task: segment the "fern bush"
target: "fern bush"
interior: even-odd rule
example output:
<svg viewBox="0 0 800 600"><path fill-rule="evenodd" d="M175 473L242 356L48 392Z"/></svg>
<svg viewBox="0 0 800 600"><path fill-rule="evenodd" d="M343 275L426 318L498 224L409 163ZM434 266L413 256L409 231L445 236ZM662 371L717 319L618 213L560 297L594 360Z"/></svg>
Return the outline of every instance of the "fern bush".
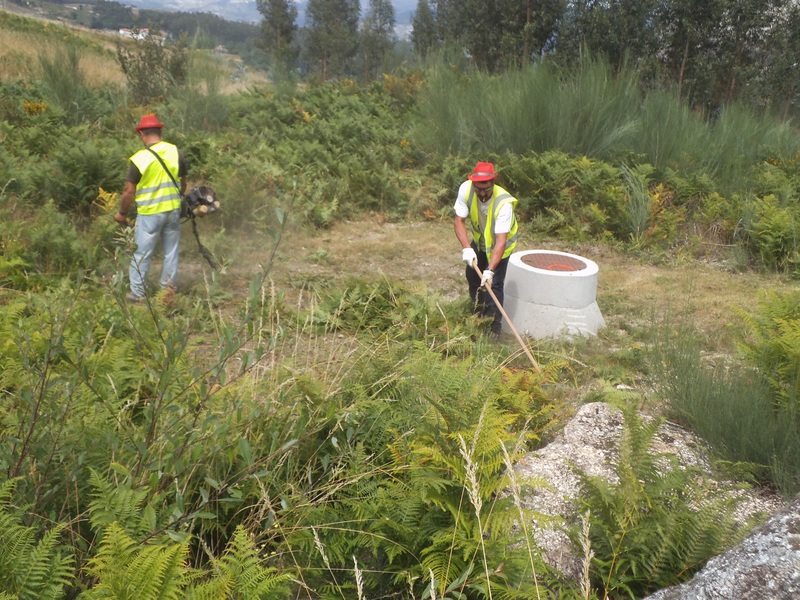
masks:
<svg viewBox="0 0 800 600"><path fill-rule="evenodd" d="M337 197L336 218L344 218L366 211L379 211L394 215L403 215L409 198L397 174L410 158L403 142L402 118L406 113L395 108L394 100L383 87L376 84L365 89L344 81L312 87L291 97L279 95L267 97L262 93L245 94L232 106L232 125L246 137L242 142L249 146L253 140L263 141L264 149L259 160L273 163L283 169L294 164L299 172L299 194L307 203L330 202ZM305 193L306 185L312 190L326 187L324 194Z"/></svg>
<svg viewBox="0 0 800 600"><path fill-rule="evenodd" d="M619 456L614 465L616 480L612 482L578 471L582 484L580 503L582 512L588 512L590 525L589 538L594 555L590 571L593 583L603 598L640 598L660 589L686 581L712 557L736 543L747 532L732 519L736 500L726 500L719 493L703 485L704 473L695 469L680 467L672 455L657 455L650 450L653 438L659 424L657 420L646 424L629 409L625 414L625 425L620 443Z"/></svg>
<svg viewBox="0 0 800 600"><path fill-rule="evenodd" d="M41 276L56 277L66 275L77 267L87 267L86 250L81 237L74 223L58 210L53 202L47 202L42 208L34 213L28 230L22 239L24 250L23 256L27 263L31 264Z"/></svg>
<svg viewBox="0 0 800 600"><path fill-rule="evenodd" d="M96 139L86 135L86 128L70 129L70 135L78 138L62 137L48 153L46 163L41 166L34 180L39 196L45 198L52 198L59 209L69 213L86 215L100 188L107 189L121 189L125 174L125 161L128 156L117 141Z"/></svg>
<svg viewBox="0 0 800 600"><path fill-rule="evenodd" d="M534 584L528 554L511 543L516 512L509 511L511 499L497 496L505 485L502 445L515 445L516 435L524 434L514 426L522 415L543 410L531 388L509 391L503 387L497 374L486 377L486 365L444 358L422 348L408 355L401 345L391 352L371 347L362 368L352 370L341 383L340 403L346 400L327 441L318 452L324 459L317 493L304 495L307 500L278 516L278 523L284 522L283 554L303 556L310 563L302 564L305 582L333 597L339 585L351 590L354 582L345 575L355 556L363 571L365 597L375 597L409 585L419 594L434 577L439 594L455 582L462 593L471 588L483 595L520 586L530 594ZM544 579L552 576L540 562L537 571ZM505 563L503 577L493 574L498 563ZM466 444L469 460L461 453L462 441ZM504 404L491 399L506 396Z"/></svg>
<svg viewBox="0 0 800 600"><path fill-rule="evenodd" d="M533 229L575 240L600 239L628 240L630 236L630 220L625 210L626 202L625 185L619 171L610 164L583 156L571 156L560 151L551 151L540 154L528 153L522 156L507 154L494 157L500 172L498 183L518 198L517 212L520 219L532 222ZM459 182L463 181L474 165L462 158L445 168L453 174L449 195L453 194Z"/></svg>
<svg viewBox="0 0 800 600"><path fill-rule="evenodd" d="M756 367L769 383L777 401L776 408L800 412L800 330L800 293L779 294L773 291L766 291L761 298L755 310L751 314L741 310L737 312L743 321L739 330L740 349L749 363Z"/></svg>
<svg viewBox="0 0 800 600"><path fill-rule="evenodd" d="M757 199L754 204L754 213L747 232L748 244L753 254L758 257L760 263L772 269L790 273L796 276L800 275L800 255L797 250L800 233L800 212L797 207L781 203L775 196L771 195Z"/></svg>
<svg viewBox="0 0 800 600"><path fill-rule="evenodd" d="M97 581L93 587L77 596L82 600L109 598L134 600L143 599L174 599L211 600L225 597L267 600L286 598L289 592L287 574L280 574L261 565L255 545L245 529L237 528L228 547L219 559L215 561L213 570L194 569L188 566L189 541L140 544L116 523L111 523L96 556L88 564L85 571Z"/></svg>

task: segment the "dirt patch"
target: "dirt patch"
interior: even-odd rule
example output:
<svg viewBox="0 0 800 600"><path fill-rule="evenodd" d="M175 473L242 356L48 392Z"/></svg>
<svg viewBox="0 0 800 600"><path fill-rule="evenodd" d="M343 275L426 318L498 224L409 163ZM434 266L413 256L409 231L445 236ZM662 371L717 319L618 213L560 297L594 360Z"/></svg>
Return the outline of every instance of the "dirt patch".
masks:
<svg viewBox="0 0 800 600"><path fill-rule="evenodd" d="M688 262L655 266L601 245L573 245L553 240L538 242L523 238L516 249L521 250L543 249L563 251L585 257L597 263L599 268L597 299L599 306L609 324L648 321L668 314L691 320L699 330L730 344L729 328L737 319L734 308L753 310L767 289L788 291L794 288L792 283L777 276L751 273L734 274L715 264ZM325 231L301 230L288 232L278 252L274 273L275 281L295 284L304 278L323 278L333 283L353 276L371 278L383 276L438 296L447 301L456 299L466 292L463 265L451 222L445 220L407 223L382 223L372 220L341 223Z"/></svg>
<svg viewBox="0 0 800 600"><path fill-rule="evenodd" d="M270 275L277 289L285 294L287 302L293 304L303 290L322 291L340 287L353 277L375 280L383 277L446 302L457 300L467 294L460 249L450 220L387 223L378 218L339 223L328 229L294 228L287 231L280 243ZM517 248L523 250L543 249L565 252L588 258L599 266L597 301L609 331L643 328L663 319L687 321L704 334L717 351L728 353L735 351L733 330L740 321L735 309L753 310L768 289L787 292L795 288L794 282L776 275L728 272L721 264L686 261L654 265L600 244L571 244L552 239L538 240L523 236ZM237 238L222 279L224 287L235 295L246 293L248 281L258 273L262 264L267 264L272 247L268 235L255 238ZM194 280L194 285L202 285L202 271L209 271L196 252L194 239L185 234L181 279ZM213 236L213 223L209 223L203 239Z"/></svg>

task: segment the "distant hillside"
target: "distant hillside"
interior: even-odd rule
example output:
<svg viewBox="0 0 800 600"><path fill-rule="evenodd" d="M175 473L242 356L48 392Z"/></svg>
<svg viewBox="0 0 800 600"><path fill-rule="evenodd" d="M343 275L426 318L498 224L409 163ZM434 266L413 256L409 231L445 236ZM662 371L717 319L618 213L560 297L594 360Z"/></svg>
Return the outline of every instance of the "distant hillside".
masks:
<svg viewBox="0 0 800 600"><path fill-rule="evenodd" d="M196 47L209 49L224 46L229 53L237 55L253 67L262 68L266 67L266 57L255 45L260 33L260 27L253 24L231 21L214 14L201 12L176 12L160 9L141 9L114 1L104 0L88 0L79 4L47 0L4 0L4 8L24 15L54 20L90 29L115 32L121 29L156 27L176 38L185 33Z"/></svg>
<svg viewBox="0 0 800 600"><path fill-rule="evenodd" d="M140 9L176 12L205 13L216 15L226 20L254 25L260 22L262 16L258 11L256 1L218 0L132 0L127 3Z"/></svg>

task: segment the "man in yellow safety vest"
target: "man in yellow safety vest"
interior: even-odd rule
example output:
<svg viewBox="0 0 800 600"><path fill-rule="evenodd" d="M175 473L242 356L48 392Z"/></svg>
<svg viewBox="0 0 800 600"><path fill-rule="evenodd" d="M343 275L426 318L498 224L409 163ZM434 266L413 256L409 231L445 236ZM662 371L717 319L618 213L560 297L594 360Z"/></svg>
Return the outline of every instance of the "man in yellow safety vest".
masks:
<svg viewBox="0 0 800 600"><path fill-rule="evenodd" d="M455 212L454 227L456 236L462 247L462 259L466 264L466 276L473 305L477 313L492 318L490 330L494 336L501 334L502 315L490 294L485 294L484 289L490 288L501 305L504 298L503 289L509 258L515 248L518 236L518 224L514 211L517 200L495 182L497 174L492 163L478 162L472 174L460 185L454 208ZM471 241L467 228L467 218L470 222L472 234ZM475 263L482 272L482 277L474 270Z"/></svg>
<svg viewBox="0 0 800 600"><path fill-rule="evenodd" d="M172 144L162 141L162 125L155 115L143 115L136 129L145 147L131 156L129 169L122 193L121 206L114 219L121 224L126 224L128 214L135 202L137 213L134 236L136 247L129 270L130 290L126 298L134 303L145 298L145 279L148 273L153 254L160 240L162 244L164 257L160 281L160 288L177 290L178 257L180 237L180 217L182 197L186 189L187 163L182 153Z"/></svg>

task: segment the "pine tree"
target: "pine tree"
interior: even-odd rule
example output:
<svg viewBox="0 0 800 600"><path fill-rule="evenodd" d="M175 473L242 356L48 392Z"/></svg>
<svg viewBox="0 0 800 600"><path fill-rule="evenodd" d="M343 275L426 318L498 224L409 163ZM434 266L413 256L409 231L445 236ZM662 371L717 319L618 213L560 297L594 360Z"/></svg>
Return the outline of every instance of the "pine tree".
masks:
<svg viewBox="0 0 800 600"><path fill-rule="evenodd" d="M309 0L307 7L308 35L307 55L311 63L315 64L322 81L348 74L352 65L352 60L358 50L357 39L360 10L359 0Z"/></svg>
<svg viewBox="0 0 800 600"><path fill-rule="evenodd" d="M390 0L370 0L361 31L361 48L363 60L364 79L368 80L378 75L384 58L391 48L394 41L395 13Z"/></svg>
<svg viewBox="0 0 800 600"><path fill-rule="evenodd" d="M263 18L261 25L262 37L257 45L267 53L270 58L273 68L282 73L287 73L293 68L299 53L293 42L297 29L296 21L297 15L297 10L294 3L289 0L257 0L257 7Z"/></svg>
<svg viewBox="0 0 800 600"><path fill-rule="evenodd" d="M414 51L420 56L425 57L430 51L436 47L438 43L437 28L435 17L428 0L418 0L417 9L412 18L412 30L411 39Z"/></svg>

